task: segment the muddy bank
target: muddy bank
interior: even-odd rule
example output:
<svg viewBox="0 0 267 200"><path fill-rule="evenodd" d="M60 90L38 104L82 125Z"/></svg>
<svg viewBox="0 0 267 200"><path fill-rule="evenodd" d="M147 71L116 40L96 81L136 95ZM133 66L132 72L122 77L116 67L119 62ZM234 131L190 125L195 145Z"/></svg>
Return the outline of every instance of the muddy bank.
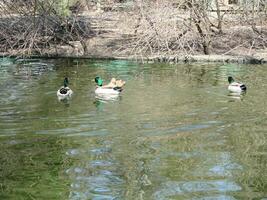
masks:
<svg viewBox="0 0 267 200"><path fill-rule="evenodd" d="M62 54L37 55L28 56L26 57L37 58L68 58L91 59L97 59L120 60L127 60L145 63L165 62L168 63L198 63L196 62L203 63L227 63L250 64L266 64L267 62L267 56L263 57L259 56L258 57L248 56L242 56L220 55L202 55L180 56L151 56L145 57L137 56L131 55L133 56L126 56L104 55L103 56L97 55L84 55L66 54L62 53ZM8 53L0 53L1 58L2 57L10 57L21 58L25 57L21 55L20 54L16 55L11 55Z"/></svg>

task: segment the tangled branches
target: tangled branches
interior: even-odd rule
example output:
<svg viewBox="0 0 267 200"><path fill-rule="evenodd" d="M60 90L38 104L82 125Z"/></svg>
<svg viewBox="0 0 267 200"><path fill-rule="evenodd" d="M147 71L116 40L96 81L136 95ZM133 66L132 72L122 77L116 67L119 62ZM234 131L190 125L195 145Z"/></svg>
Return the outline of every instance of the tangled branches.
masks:
<svg viewBox="0 0 267 200"><path fill-rule="evenodd" d="M234 7L224 5L221 0L214 0L212 4L207 1L202 0L198 1L194 0L168 1L159 0L155 1L137 1L135 3L135 9L131 13L127 13L122 29L132 30L132 36L128 45L129 48L133 54L141 56L152 55L170 55L185 56L195 54L227 53L240 44L235 44L241 39L236 36L238 38L231 37L243 25L246 29L244 34L249 34L249 31L252 27L254 36L247 44L253 44L252 48L254 48L256 43L267 44L260 38L266 38L266 21L260 19L266 19L267 14L252 5L246 8L241 4ZM242 17L242 15L250 16L250 18ZM263 45L261 48L265 48Z"/></svg>
<svg viewBox="0 0 267 200"><path fill-rule="evenodd" d="M89 19L75 15L63 16L55 9L53 1L38 1L34 0L20 1L15 1L18 3L14 3L4 0L0 7L1 18L0 23L0 48L6 52L18 52L23 55L40 54L42 55L44 49L46 49L53 45L63 44L72 46L71 41L80 41L85 49L87 48L83 43L86 38L91 37L94 33L91 29Z"/></svg>
<svg viewBox="0 0 267 200"><path fill-rule="evenodd" d="M179 14L180 10L178 9L173 9L173 6L171 2L160 2L156 5L149 2L142 2L142 4L138 4L135 11L132 16L133 22L131 23L127 22L127 24L136 24L130 28L134 30L134 36L131 43L130 42L130 47L135 54L143 55L148 54L164 54L164 52L167 54L175 54L179 52L177 51L184 53L182 54L187 54L193 51L197 44L194 38L194 33L189 31L192 30L191 23L184 18L183 14ZM181 5L175 5L178 6L183 6Z"/></svg>

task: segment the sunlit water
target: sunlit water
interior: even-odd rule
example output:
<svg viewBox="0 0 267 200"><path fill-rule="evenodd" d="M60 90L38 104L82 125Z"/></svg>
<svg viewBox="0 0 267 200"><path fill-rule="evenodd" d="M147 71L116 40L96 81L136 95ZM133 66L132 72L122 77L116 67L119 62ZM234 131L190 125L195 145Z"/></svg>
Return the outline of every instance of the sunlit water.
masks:
<svg viewBox="0 0 267 200"><path fill-rule="evenodd" d="M0 103L0 199L68 199L72 200L149 199L162 200L173 199L216 200L255 199L267 199L267 147L266 143L267 131L267 66L227 64L173 65L161 64L140 64L123 61L57 60L15 60L2 58L0 62L0 88L1 92ZM127 81L124 91L118 98L96 98L94 92L95 86L94 79L97 75L102 77L107 83L112 76ZM240 97L228 96L227 79L228 74L246 83L249 92ZM56 91L62 84L65 76L69 77L70 87L75 93L69 101L63 102L58 101Z"/></svg>

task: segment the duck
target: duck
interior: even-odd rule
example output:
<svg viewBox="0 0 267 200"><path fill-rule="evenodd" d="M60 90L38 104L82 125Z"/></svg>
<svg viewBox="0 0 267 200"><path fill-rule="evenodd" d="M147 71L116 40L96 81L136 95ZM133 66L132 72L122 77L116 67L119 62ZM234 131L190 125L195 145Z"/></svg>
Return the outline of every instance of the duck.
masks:
<svg viewBox="0 0 267 200"><path fill-rule="evenodd" d="M58 89L57 94L59 100L69 99L73 93L73 91L68 87L69 81L67 77L65 77L64 80L64 85L60 88Z"/></svg>
<svg viewBox="0 0 267 200"><path fill-rule="evenodd" d="M123 90L122 87L117 86L109 84L104 86L103 85L103 81L100 77L96 77L95 80L95 81L97 84L97 88L95 90L95 94L100 95L98 94L102 95L100 94L106 95L104 94L109 95L119 95L122 91Z"/></svg>
<svg viewBox="0 0 267 200"><path fill-rule="evenodd" d="M235 93L241 93L246 92L247 88L245 85L245 84L238 82L235 81L233 77L229 76L228 79L229 84L228 89L230 92Z"/></svg>

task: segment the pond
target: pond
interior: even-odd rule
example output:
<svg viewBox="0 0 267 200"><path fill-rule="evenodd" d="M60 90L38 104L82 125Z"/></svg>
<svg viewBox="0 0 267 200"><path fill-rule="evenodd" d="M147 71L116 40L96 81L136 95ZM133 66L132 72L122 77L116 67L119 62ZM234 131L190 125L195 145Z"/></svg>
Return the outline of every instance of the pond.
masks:
<svg viewBox="0 0 267 200"><path fill-rule="evenodd" d="M266 65L210 64L141 64L133 62L114 60L38 59L27 60L1 58L0 63L0 88L1 92L0 103L0 199L61 199L80 200L91 199L95 200L118 199L154 199L158 200L173 199L214 200L257 199L267 199L267 100ZM124 90L118 98L95 98L95 76L101 76L106 84L113 76L127 81ZM228 74L244 82L248 89L247 93L239 97L229 96L227 89L227 78ZM70 87L74 93L70 101L58 101L56 92L62 84L65 76L69 77Z"/></svg>

